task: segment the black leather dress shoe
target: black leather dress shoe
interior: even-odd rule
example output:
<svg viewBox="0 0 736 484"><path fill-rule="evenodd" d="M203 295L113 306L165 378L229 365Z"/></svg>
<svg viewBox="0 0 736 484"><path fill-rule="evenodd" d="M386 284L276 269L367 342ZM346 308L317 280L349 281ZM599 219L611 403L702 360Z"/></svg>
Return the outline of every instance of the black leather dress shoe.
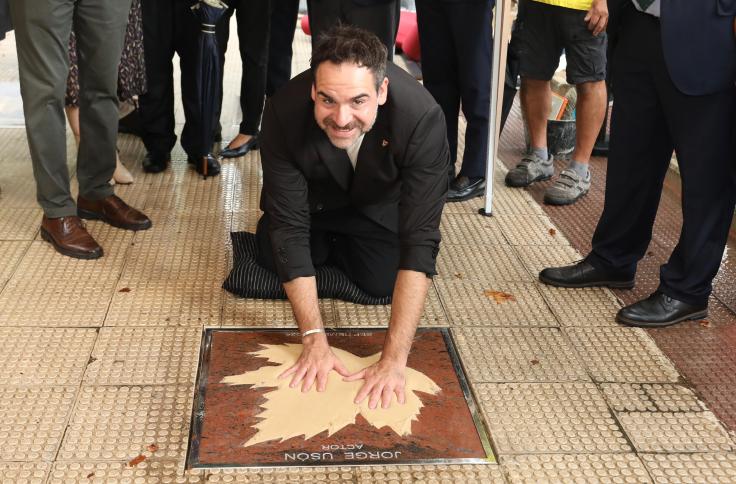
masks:
<svg viewBox="0 0 736 484"><path fill-rule="evenodd" d="M241 157L248 153L249 151L258 149L258 140L257 136L253 136L250 140L240 146L236 148L227 148L221 151L220 156L223 158L234 158Z"/></svg>
<svg viewBox="0 0 736 484"><path fill-rule="evenodd" d="M160 173L166 169L170 161L171 157L170 153L159 154L150 152L146 154L144 159L142 163L143 170L148 173Z"/></svg>
<svg viewBox="0 0 736 484"><path fill-rule="evenodd" d="M207 155L207 168L205 173L204 164L202 159L195 159L191 157L188 157L188 162L200 175L207 176L214 176L219 175L221 169L220 164L216 158L211 155Z"/></svg>
<svg viewBox="0 0 736 484"><path fill-rule="evenodd" d="M457 176L450 184L449 190L447 198L447 202L458 202L467 200L473 198L482 196L485 191L486 183L484 178L470 178L466 176Z"/></svg>
<svg viewBox="0 0 736 484"><path fill-rule="evenodd" d="M562 267L546 268L539 273L539 280L546 284L558 287L578 288L603 286L614 288L629 289L634 286L634 279L621 274L617 274L597 269L584 259L576 264Z"/></svg>
<svg viewBox="0 0 736 484"><path fill-rule="evenodd" d="M672 298L660 292L656 292L645 299L623 308L617 313L616 320L625 325L646 328L664 327L688 320L696 320L708 317L707 305L693 305Z"/></svg>

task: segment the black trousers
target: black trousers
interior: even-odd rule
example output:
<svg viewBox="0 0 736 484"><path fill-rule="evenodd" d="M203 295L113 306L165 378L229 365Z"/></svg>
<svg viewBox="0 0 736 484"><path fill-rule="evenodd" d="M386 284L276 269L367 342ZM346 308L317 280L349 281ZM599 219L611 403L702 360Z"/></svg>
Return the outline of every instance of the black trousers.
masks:
<svg viewBox="0 0 736 484"><path fill-rule="evenodd" d="M299 0L271 0L271 22L266 87L266 96L270 97L282 86L290 80L293 53L292 46L296 28L296 23L299 11Z"/></svg>
<svg viewBox="0 0 736 484"><path fill-rule="evenodd" d="M456 3L447 3L436 0L416 0L417 19L422 50L422 68L424 85L442 108L447 124L447 136L453 164L457 160L458 140L458 116L461 106L467 122L462 168L459 174L471 177L485 177L489 135L489 125L492 47L492 9L495 0L484 0Z"/></svg>
<svg viewBox="0 0 736 484"><path fill-rule="evenodd" d="M669 76L662 52L659 20L628 7L623 14L618 43L613 56L612 84L614 97L604 210L593 237L591 254L587 258L592 265L634 276L637 263L644 255L652 236L652 229L672 151L676 152L682 180L682 205L683 225L678 243L666 264L661 267L659 290L673 298L693 304L705 304L712 289L711 283L719 268L736 202L736 186L731 175L736 158L736 139L733 134L736 123L736 88L698 97L685 95L676 88Z"/></svg>
<svg viewBox="0 0 736 484"><path fill-rule="evenodd" d="M315 267L328 264L336 266L346 273L349 279L368 294L377 297L388 296L392 294L398 271L399 259L399 236L354 210L346 210L313 215L311 220L310 243L312 262ZM276 271L271 242L268 234L269 216L264 214L258 222L256 233L258 248L258 263L269 270Z"/></svg>
<svg viewBox="0 0 736 484"><path fill-rule="evenodd" d="M388 0L384 3L373 5L360 5L351 0L308 0L309 17L312 43L313 49L321 34L340 22L356 26L374 33L384 44L388 50L388 60L393 60L394 47L400 19L400 0Z"/></svg>
<svg viewBox="0 0 736 484"><path fill-rule="evenodd" d="M258 133L265 100L267 69L269 54L269 48L271 0L230 0L228 9L224 19L218 26L219 34L224 39L223 50L226 50L229 37L229 20L235 13L237 22L239 48L243 69L241 82L240 103L242 114L242 120L239 129L240 134L254 135ZM272 0L277 3L281 0Z"/></svg>
<svg viewBox="0 0 736 484"><path fill-rule="evenodd" d="M176 142L174 109L173 60L175 52L180 58L181 82L181 92L185 118L185 124L181 137L181 144L188 156L197 159L212 148L204 146L201 131L201 118L198 102L196 79L198 44L200 24L189 8L196 2L192 0L142 0L142 11L146 72L149 90L139 100L142 134L142 138L148 152L162 155L170 152ZM218 42L221 49L227 44L218 25Z"/></svg>

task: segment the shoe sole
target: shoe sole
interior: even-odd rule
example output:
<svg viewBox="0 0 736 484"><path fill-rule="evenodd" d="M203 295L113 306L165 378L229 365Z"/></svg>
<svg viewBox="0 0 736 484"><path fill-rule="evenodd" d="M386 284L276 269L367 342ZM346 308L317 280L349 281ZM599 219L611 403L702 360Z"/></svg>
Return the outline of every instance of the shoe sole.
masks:
<svg viewBox="0 0 736 484"><path fill-rule="evenodd" d="M616 321L624 325L632 327L651 328L658 328L670 326L689 320L697 320L704 319L708 314L707 309L683 316L674 320L661 323L654 323L638 321L621 316L617 314Z"/></svg>
<svg viewBox="0 0 736 484"><path fill-rule="evenodd" d="M480 197L484 196L485 192L485 187L483 190L478 193L473 193L466 195L462 197L455 198L449 199L451 198L447 198L446 202L449 203L461 202Z"/></svg>
<svg viewBox="0 0 736 484"><path fill-rule="evenodd" d="M505 179L505 184L510 187L518 188L527 187L535 183L539 182L546 181L552 178L552 175L538 177L534 179L527 183L518 183Z"/></svg>
<svg viewBox="0 0 736 484"><path fill-rule="evenodd" d="M40 233L42 239L52 245L56 251L63 255L76 259L89 260L97 259L102 258L104 254L101 247L99 253L83 253L75 252L65 248L57 243L55 240L45 229L41 228Z"/></svg>
<svg viewBox="0 0 736 484"><path fill-rule="evenodd" d="M599 281L588 283L566 283L552 280L540 275L539 280L545 284L557 287L570 288L604 287L619 289L632 289L635 284L635 280L625 281Z"/></svg>
<svg viewBox="0 0 736 484"><path fill-rule="evenodd" d="M587 191L572 199L560 199L544 197L544 203L549 205L558 206L562 206L569 205L574 203L585 196L588 192Z"/></svg>
<svg viewBox="0 0 736 484"><path fill-rule="evenodd" d="M100 214L83 209L78 208L77 211L79 217L86 220L99 220L104 222L114 227L126 230L137 231L147 230L152 227L152 223L150 220L146 222L139 225L124 225L115 223L107 218Z"/></svg>

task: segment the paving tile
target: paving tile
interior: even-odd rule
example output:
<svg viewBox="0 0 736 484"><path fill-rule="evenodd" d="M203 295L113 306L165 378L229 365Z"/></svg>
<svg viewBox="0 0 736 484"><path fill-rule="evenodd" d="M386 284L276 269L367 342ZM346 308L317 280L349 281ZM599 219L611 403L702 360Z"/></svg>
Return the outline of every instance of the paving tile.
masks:
<svg viewBox="0 0 736 484"><path fill-rule="evenodd" d="M232 166L234 182L233 180L233 192L237 194L240 201L240 208L233 208L233 211L244 210L258 210L260 205L260 197L262 186L262 172L259 151L254 152L252 151L245 157L227 164Z"/></svg>
<svg viewBox="0 0 736 484"><path fill-rule="evenodd" d="M693 483L698 482L719 483L728 484L733 483L736 475L736 454L719 454L696 453L692 454L642 454L641 458L657 484Z"/></svg>
<svg viewBox="0 0 736 484"><path fill-rule="evenodd" d="M242 211L233 212L231 230L233 232L244 232L256 233L257 224L263 213L259 210L240 210Z"/></svg>
<svg viewBox="0 0 736 484"><path fill-rule="evenodd" d="M486 217L479 215L460 215L446 214L441 218L440 228L442 239L441 250L446 244L475 246L484 245L502 245L508 243L502 232L498 221L494 218Z"/></svg>
<svg viewBox="0 0 736 484"><path fill-rule="evenodd" d="M564 329L595 382L658 383L676 382L680 376L676 370L644 331L636 328L613 328L593 327L587 328L576 327Z"/></svg>
<svg viewBox="0 0 736 484"><path fill-rule="evenodd" d="M47 462L0 462L0 482L6 483L23 484L41 484L45 483L51 464Z"/></svg>
<svg viewBox="0 0 736 484"><path fill-rule="evenodd" d="M32 240L39 230L43 211L39 208L10 208L5 206L0 209L0 240L8 241L9 240Z"/></svg>
<svg viewBox="0 0 736 484"><path fill-rule="evenodd" d="M495 447L500 455L542 453L620 453L632 450L609 410L603 397L594 384L588 383L529 383L485 384L474 385L475 392L484 413Z"/></svg>
<svg viewBox="0 0 736 484"><path fill-rule="evenodd" d="M553 455L525 455L508 457L503 459L502 466L509 478L509 482L530 484L544 482L586 482L609 483L651 483L652 480L643 464L635 454L599 454L571 455L555 454Z"/></svg>
<svg viewBox="0 0 736 484"><path fill-rule="evenodd" d="M526 215L510 214L510 215L498 217L498 222L503 234L511 245L539 245L544 246L569 245L568 241L546 215Z"/></svg>
<svg viewBox="0 0 736 484"><path fill-rule="evenodd" d="M25 241L8 241L4 242L0 242L0 291L13 274L21 260L30 246L31 242Z"/></svg>
<svg viewBox="0 0 736 484"><path fill-rule="evenodd" d="M464 245L443 245L437 259L437 267L438 277L451 280L467 280L486 283L493 281L506 281L529 282L534 280L519 261L514 251L510 246L492 245L485 245L480 248Z"/></svg>
<svg viewBox="0 0 736 484"><path fill-rule="evenodd" d="M736 450L731 440L720 423L712 413L708 412L691 413L687 412L631 412L618 414L621 424L638 452L657 452L668 453L691 452L731 452Z"/></svg>
<svg viewBox="0 0 736 484"><path fill-rule="evenodd" d="M230 239L230 223L231 213L222 209L216 210L199 209L180 212L163 209L153 209L146 212L153 222L152 229L135 233L135 245L146 250L154 250L150 247L159 250L164 250L172 245L179 246L197 246L196 252L203 255L206 251L219 251Z"/></svg>
<svg viewBox="0 0 736 484"><path fill-rule="evenodd" d="M112 327L100 329L99 336L92 352L92 357L84 376L84 385L155 385L190 384L196 378L199 350L202 334L199 328L140 328Z"/></svg>
<svg viewBox="0 0 736 484"><path fill-rule="evenodd" d="M0 461L53 461L65 430L66 424L74 402L76 387L34 387L30 388L8 387L0 387L0 413L3 417L0 423Z"/></svg>
<svg viewBox="0 0 736 484"><path fill-rule="evenodd" d="M357 482L361 484L366 484L375 482L390 483L441 483L445 484L468 483L500 484L506 482L500 467L496 464L480 465L416 465L364 467L356 468Z"/></svg>
<svg viewBox="0 0 736 484"><path fill-rule="evenodd" d="M443 305L453 326L558 326L557 321L540 294L536 283L527 283L501 282L491 285L458 280L452 281L437 279L435 282ZM504 293L513 296L513 300L509 299L496 301L492 296L486 295L488 290L496 293Z"/></svg>
<svg viewBox="0 0 736 484"><path fill-rule="evenodd" d="M163 185L148 195L145 210L152 212L163 210L184 213L195 211L207 212L240 210L242 206L239 192L234 192L232 188L232 169L228 168L221 174L220 178L211 177L204 181L201 177L185 179L180 183Z"/></svg>
<svg viewBox="0 0 736 484"><path fill-rule="evenodd" d="M524 245L515 245L513 247L517 254L519 259L534 278L537 278L540 271L549 267L557 267L571 265L582 259L582 255L573 247L566 245L546 246Z"/></svg>
<svg viewBox="0 0 736 484"><path fill-rule="evenodd" d="M452 333L465 368L471 381L476 382L561 382L590 381L588 375L564 336L558 328L454 328Z"/></svg>
<svg viewBox="0 0 736 484"><path fill-rule="evenodd" d="M146 460L132 467L126 462L56 462L49 476L48 484L59 484L83 482L93 484L163 483L179 483L184 484L204 482L204 470L188 470L182 473L178 462Z"/></svg>
<svg viewBox="0 0 736 484"><path fill-rule="evenodd" d="M51 386L78 385L88 361L97 334L94 329L52 328L17 328L0 328L0 380L6 386Z"/></svg>
<svg viewBox="0 0 736 484"><path fill-rule="evenodd" d="M211 470L207 472L207 482L215 483L244 482L252 483L275 482L325 482L352 483L356 482L355 471L349 467L306 467L302 468L270 468L248 469L223 469Z"/></svg>
<svg viewBox="0 0 736 484"><path fill-rule="evenodd" d="M99 386L95 387L82 387L79 395L57 459L65 461L114 460L128 461L141 454L152 444L159 448L155 453L157 459L179 460L184 458L187 446L193 389L189 386L166 386L122 387Z"/></svg>
<svg viewBox="0 0 736 484"><path fill-rule="evenodd" d="M296 324L290 304L287 300L264 300L238 297L224 291L224 300L222 320L222 326L242 327L285 328L295 327ZM321 299L319 303L323 323L327 326L334 326L336 320L335 311L333 307L333 300Z"/></svg>
<svg viewBox="0 0 736 484"><path fill-rule="evenodd" d="M704 406L699 400L693 391L681 385L673 384L637 384L611 383L600 386L610 406L617 412L631 412L635 411L644 412L698 412L704 410Z"/></svg>
<svg viewBox="0 0 736 484"><path fill-rule="evenodd" d="M621 306L614 296L608 289L600 288L559 288L541 284L540 291L552 310L559 320L562 326L600 326L619 327L614 318Z"/></svg>

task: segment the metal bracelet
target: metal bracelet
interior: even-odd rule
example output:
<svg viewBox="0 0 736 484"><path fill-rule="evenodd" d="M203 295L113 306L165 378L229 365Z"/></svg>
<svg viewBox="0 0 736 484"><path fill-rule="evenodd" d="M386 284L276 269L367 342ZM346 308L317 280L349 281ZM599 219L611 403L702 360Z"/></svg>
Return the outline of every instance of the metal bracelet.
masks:
<svg viewBox="0 0 736 484"><path fill-rule="evenodd" d="M325 332L323 328L317 328L315 329L311 329L306 331L302 333L302 338L303 338L309 335L319 333L323 333Z"/></svg>

